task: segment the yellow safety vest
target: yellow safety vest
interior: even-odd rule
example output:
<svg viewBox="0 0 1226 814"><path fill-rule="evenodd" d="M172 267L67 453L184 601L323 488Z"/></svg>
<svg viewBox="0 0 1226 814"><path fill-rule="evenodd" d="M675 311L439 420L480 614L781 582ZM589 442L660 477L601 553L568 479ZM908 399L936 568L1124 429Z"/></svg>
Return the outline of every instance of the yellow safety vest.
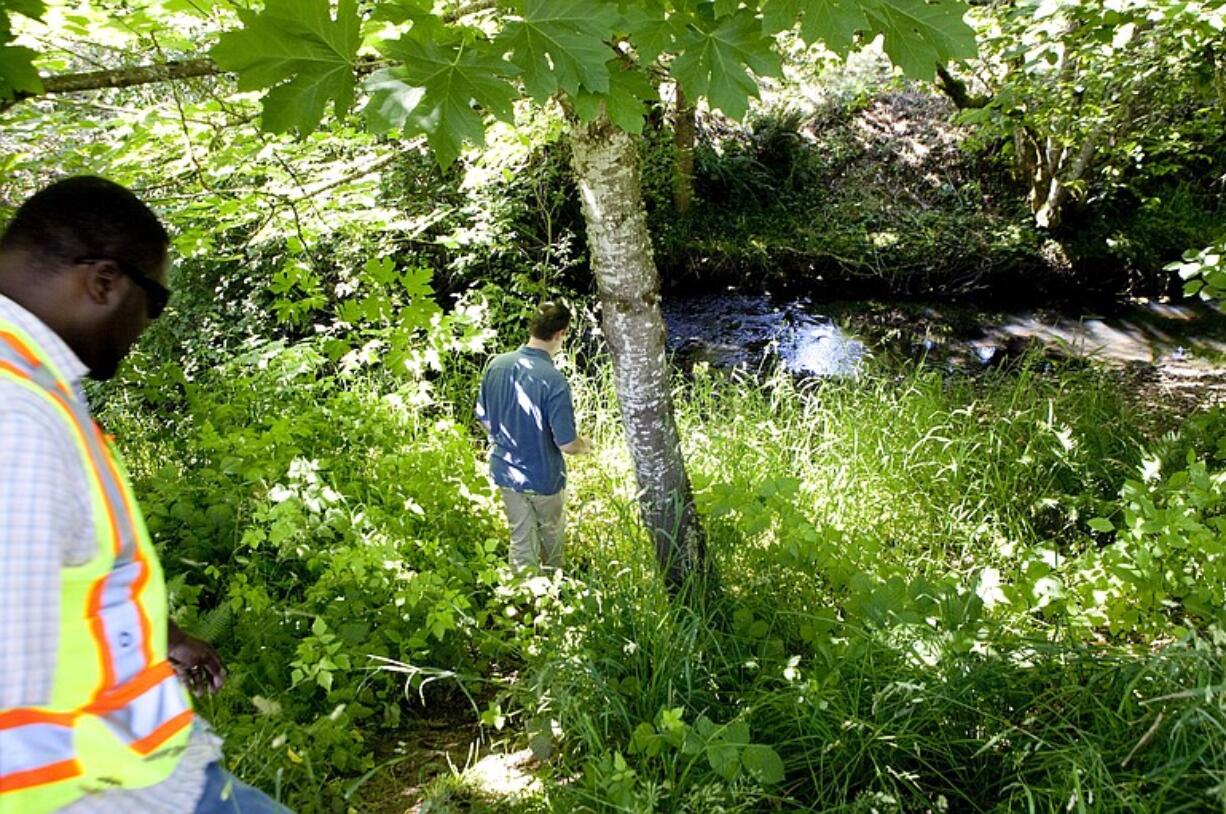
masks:
<svg viewBox="0 0 1226 814"><path fill-rule="evenodd" d="M193 715L189 698L167 659L167 606L163 574L118 453L41 348L16 325L0 320L0 380L23 387L49 404L59 414L80 455L89 486L97 554L83 565L61 568L61 601L57 663L49 704L35 708L0 709L0 814L35 814L54 811L89 794L107 789L148 787L166 779L178 763L188 739Z"/></svg>

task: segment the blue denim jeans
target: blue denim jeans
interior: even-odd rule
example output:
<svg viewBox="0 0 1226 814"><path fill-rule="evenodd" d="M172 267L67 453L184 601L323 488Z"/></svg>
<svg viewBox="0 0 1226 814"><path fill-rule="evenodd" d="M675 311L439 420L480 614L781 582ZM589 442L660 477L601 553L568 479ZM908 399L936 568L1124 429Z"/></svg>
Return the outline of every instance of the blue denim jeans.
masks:
<svg viewBox="0 0 1226 814"><path fill-rule="evenodd" d="M202 796L195 809L194 814L294 814L291 810L278 803L259 790L242 782L221 767L219 763L214 762L206 769L206 784Z"/></svg>

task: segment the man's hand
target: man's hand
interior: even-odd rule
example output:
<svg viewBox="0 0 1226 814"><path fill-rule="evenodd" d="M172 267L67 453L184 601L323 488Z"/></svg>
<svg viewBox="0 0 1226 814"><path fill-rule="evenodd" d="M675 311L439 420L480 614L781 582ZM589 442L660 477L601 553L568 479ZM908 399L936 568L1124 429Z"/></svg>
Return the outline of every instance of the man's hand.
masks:
<svg viewBox="0 0 1226 814"><path fill-rule="evenodd" d="M559 448L563 452L569 455L581 455L590 454L595 447L589 438L580 436L570 443L565 445L560 445Z"/></svg>
<svg viewBox="0 0 1226 814"><path fill-rule="evenodd" d="M216 693L223 685L226 675L226 671L215 649L208 643L184 633L172 622L168 622L168 658L180 679L194 694L200 695L205 692Z"/></svg>

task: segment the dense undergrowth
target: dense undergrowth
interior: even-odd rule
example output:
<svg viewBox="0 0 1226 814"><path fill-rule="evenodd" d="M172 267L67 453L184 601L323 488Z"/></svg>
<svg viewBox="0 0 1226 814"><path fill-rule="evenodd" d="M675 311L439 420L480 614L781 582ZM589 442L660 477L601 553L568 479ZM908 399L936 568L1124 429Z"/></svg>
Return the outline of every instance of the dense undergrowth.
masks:
<svg viewBox="0 0 1226 814"><path fill-rule="evenodd" d="M484 474L482 443L468 412L483 354L517 337L491 335L481 302L445 317L404 292L391 334L356 331L343 348L334 335L253 345L189 374L160 357L168 337L155 334L124 386L107 392L104 420L123 442L170 579L175 619L219 644L231 681L201 709L226 738L232 767L305 811L391 810L371 794L397 757L390 747L440 708L480 716L487 739L548 752L545 791L515 806L527 810L660 811L1205 811L1224 805L1222 610L1223 416L1199 413L1177 432L1151 438L1117 375L1035 358L1013 368L970 377L876 362L844 381L799 381L781 373L728 373L699 366L675 391L687 455L711 541L712 577L671 598L659 582L637 515L608 363L601 355L568 360L581 420L597 440L598 454L573 464L568 576L563 580L513 578L504 567L506 531Z"/></svg>
<svg viewBox="0 0 1226 814"><path fill-rule="evenodd" d="M1067 223L1055 231L1036 230L1013 161L995 142L981 143L975 127L960 124L952 104L932 91L871 74L842 82L816 104L798 108L785 93L740 124L704 112L697 120L692 209L682 216L673 204L674 132L667 112L652 118L640 144L643 191L656 258L665 288L687 290L721 286L785 289L827 298L918 297L1016 304L1106 300L1128 294L1155 295L1177 288L1163 268L1189 248L1211 244L1223 238L1220 176L1226 153L1213 150L1208 169L1139 177L1088 205L1070 205ZM583 220L571 175L568 148L558 122L540 116L517 130L531 136L500 135L463 170L438 171L426 156L409 156L384 182L383 197L396 208L424 221L422 237L411 247L421 262L447 271L439 282L450 291L492 281L509 290L528 293L547 278L581 291L590 288Z"/></svg>

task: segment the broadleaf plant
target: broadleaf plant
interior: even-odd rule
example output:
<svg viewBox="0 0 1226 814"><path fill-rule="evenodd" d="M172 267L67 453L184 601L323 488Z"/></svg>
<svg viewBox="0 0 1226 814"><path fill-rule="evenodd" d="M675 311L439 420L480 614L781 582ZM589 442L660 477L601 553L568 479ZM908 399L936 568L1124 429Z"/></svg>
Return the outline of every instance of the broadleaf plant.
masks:
<svg viewBox="0 0 1226 814"><path fill-rule="evenodd" d="M261 13L239 10L243 28L223 34L210 55L222 68L238 73L240 90L267 90L263 102L263 124L268 131L309 133L318 127L330 101L339 117L353 105L355 90L354 68L361 40L361 23L355 0L339 0L334 18L328 0L269 0Z"/></svg>
<svg viewBox="0 0 1226 814"><path fill-rule="evenodd" d="M641 132L642 104L657 97L652 88L662 76L675 79L691 101L701 99L735 119L744 116L761 77L779 73L780 59L775 34L795 28L806 42L821 42L841 55L880 36L884 50L907 76L929 80L938 65L974 53L974 35L962 18L966 6L959 0L644 0L506 0L454 6L442 11L418 0L384 0L372 6L369 21L398 26L402 35L379 46L380 55L393 63L365 80L367 122L376 133L396 129L426 136L440 165L452 163L465 145L481 145L487 118L508 119L515 99L526 98L542 104L557 98L586 121L602 111L627 133ZM361 16L355 0L320 0L269 0L262 11L238 11L243 28L223 34L211 54L221 67L238 73L240 90L265 90L264 123L267 130L307 133L318 126L329 102L339 117L352 107L362 37Z"/></svg>
<svg viewBox="0 0 1226 814"><path fill-rule="evenodd" d="M32 20L39 20L45 12L45 5L39 0L0 0L0 101L13 100L21 93L36 94L42 91L43 85L34 63L37 53L29 47L13 45L12 14L20 14Z"/></svg>

